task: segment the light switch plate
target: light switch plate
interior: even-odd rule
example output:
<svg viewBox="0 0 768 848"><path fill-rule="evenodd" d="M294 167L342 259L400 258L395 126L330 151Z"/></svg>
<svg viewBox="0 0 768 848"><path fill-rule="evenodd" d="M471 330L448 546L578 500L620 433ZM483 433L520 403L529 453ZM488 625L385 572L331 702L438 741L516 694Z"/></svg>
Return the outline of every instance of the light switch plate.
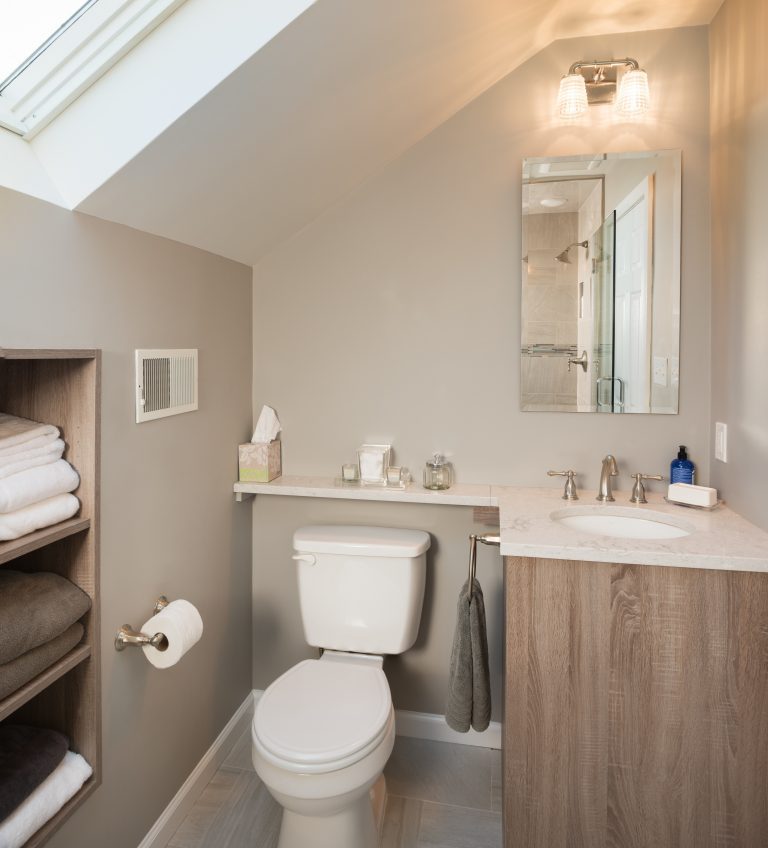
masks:
<svg viewBox="0 0 768 848"><path fill-rule="evenodd" d="M660 386L667 387L668 362L666 357L653 356L653 384Z"/></svg>
<svg viewBox="0 0 768 848"><path fill-rule="evenodd" d="M720 422L716 422L715 429L715 459L723 462L727 462L727 424Z"/></svg>

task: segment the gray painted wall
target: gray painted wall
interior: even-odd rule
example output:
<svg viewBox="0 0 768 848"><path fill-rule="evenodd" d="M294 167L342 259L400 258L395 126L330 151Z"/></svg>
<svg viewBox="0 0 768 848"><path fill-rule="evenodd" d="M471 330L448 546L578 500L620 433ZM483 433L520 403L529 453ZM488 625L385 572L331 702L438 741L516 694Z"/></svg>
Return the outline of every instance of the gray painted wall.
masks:
<svg viewBox="0 0 768 848"><path fill-rule="evenodd" d="M768 313L768 288L765 227L768 214L768 110L766 33L768 29L768 4L763 0L726 0L710 28L711 73L712 189L713 195L712 246L713 319L712 334L712 420L728 423L728 464L713 460L713 480L733 508L763 528L768 529L768 499L764 493L768 466L768 335L765 330Z"/></svg>
<svg viewBox="0 0 768 848"><path fill-rule="evenodd" d="M236 445L246 437L250 425L251 333L251 269L195 249L61 209L28 197L0 189L0 347L92 347L103 348L101 538L104 783L50 842L51 848L135 848L250 690L250 510L234 503L230 488L236 472ZM133 423L133 350L137 347L198 347L200 351L200 411L138 426ZM205 626L204 638L174 669L154 670L136 650L117 655L111 646L115 630L126 621L141 626L160 593L190 599L201 611Z"/></svg>
<svg viewBox="0 0 768 848"><path fill-rule="evenodd" d="M576 468L586 500L597 485L601 457L610 450L618 456L624 490L632 472L665 473L680 441L689 445L702 481L708 478L709 430L709 257L702 247L709 239L708 48L706 27L557 42L489 90L377 176L273 252L254 269L254 406L275 405L283 424L284 473L333 475L363 441L392 441L399 461L420 473L424 461L435 449L451 453L461 481L552 486L554 504L559 484L545 478L547 468ZM520 219L521 161L525 155L565 154L681 147L683 154L681 413L676 416L522 413L519 408ZM396 707L441 712L456 595L465 573L471 512L453 507L418 508L336 502L318 503L257 497L254 507L254 686L261 688L305 654L289 550L291 532L307 520L353 521L420 527L433 533L437 546L418 653L387 662ZM647 123L619 125L595 109L581 126L564 127L552 116L559 78L574 61L594 56L635 56L650 74L654 106ZM501 603L498 576L486 571L488 606L497 611ZM492 665L496 682L500 679L501 660L497 645Z"/></svg>

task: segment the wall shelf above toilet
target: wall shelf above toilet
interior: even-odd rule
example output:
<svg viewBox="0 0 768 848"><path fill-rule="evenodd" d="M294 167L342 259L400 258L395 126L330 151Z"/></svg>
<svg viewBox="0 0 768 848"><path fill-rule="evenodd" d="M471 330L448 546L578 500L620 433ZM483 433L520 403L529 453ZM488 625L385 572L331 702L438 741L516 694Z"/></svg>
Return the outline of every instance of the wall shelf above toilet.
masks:
<svg viewBox="0 0 768 848"><path fill-rule="evenodd" d="M419 482L413 482L403 489L356 486L346 486L329 477L282 476L268 483L234 482L235 500L241 501L259 494L270 495L411 503L483 507L496 506L496 500L492 497L491 486L487 484L457 484L447 490L435 491L424 489Z"/></svg>

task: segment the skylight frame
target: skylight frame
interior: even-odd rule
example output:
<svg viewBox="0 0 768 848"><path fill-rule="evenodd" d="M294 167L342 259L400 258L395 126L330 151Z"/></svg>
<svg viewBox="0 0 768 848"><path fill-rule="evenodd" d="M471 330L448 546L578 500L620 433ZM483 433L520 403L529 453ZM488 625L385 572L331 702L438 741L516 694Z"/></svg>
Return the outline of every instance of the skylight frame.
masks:
<svg viewBox="0 0 768 848"><path fill-rule="evenodd" d="M186 0L92 0L54 34L21 66L10 77L0 93L0 125L30 140L158 25L183 4Z"/></svg>

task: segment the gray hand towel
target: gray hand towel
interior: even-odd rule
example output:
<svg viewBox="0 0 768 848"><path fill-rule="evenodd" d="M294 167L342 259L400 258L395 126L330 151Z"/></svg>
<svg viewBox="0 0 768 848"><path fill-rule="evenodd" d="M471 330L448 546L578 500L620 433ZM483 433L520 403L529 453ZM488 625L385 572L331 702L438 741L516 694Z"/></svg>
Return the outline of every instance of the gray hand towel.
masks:
<svg viewBox="0 0 768 848"><path fill-rule="evenodd" d="M0 727L0 822L6 818L47 778L62 761L69 745L67 737L55 730L6 724Z"/></svg>
<svg viewBox="0 0 768 848"><path fill-rule="evenodd" d="M47 572L25 573L0 568L0 665L8 663L30 651L47 643L64 632L90 609L91 601L87 594L68 580L56 574Z"/></svg>
<svg viewBox="0 0 768 848"><path fill-rule="evenodd" d="M446 711L446 722L452 729L465 733L471 728L480 732L486 730L490 723L491 701L487 635L483 594L479 583L475 578L471 601L469 597L469 581L466 581L460 592L457 608L457 619L450 661L449 690Z"/></svg>
<svg viewBox="0 0 768 848"><path fill-rule="evenodd" d="M52 639L48 642L27 652L8 663L0 665L0 701L30 681L73 649L83 639L84 631L83 625L76 621L64 633Z"/></svg>

